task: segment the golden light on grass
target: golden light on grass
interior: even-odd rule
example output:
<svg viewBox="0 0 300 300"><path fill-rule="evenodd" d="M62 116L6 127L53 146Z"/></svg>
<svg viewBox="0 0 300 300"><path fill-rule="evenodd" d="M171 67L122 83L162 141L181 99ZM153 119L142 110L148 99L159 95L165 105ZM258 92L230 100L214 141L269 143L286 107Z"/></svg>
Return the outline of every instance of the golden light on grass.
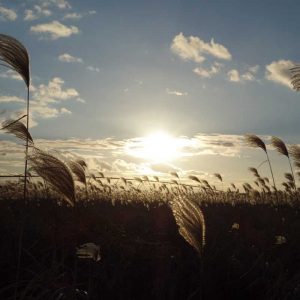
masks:
<svg viewBox="0 0 300 300"><path fill-rule="evenodd" d="M167 133L162 131L159 131L144 137L142 137L131 142L127 146L126 151L129 155L147 160L157 163L164 163L176 160L184 155L183 148L189 145L190 141L184 138L179 138L173 137Z"/></svg>

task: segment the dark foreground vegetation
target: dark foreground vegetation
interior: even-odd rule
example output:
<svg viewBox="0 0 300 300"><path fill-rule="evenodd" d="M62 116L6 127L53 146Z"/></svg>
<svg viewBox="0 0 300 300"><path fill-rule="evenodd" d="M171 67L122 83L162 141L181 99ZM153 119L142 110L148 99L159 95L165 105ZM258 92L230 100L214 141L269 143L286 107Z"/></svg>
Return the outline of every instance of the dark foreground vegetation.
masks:
<svg viewBox="0 0 300 300"><path fill-rule="evenodd" d="M206 244L201 255L185 241L180 234L168 201L160 199L146 203L137 198L130 201L112 200L105 196L88 201L78 201L74 208L54 197L29 199L26 204L22 199L4 197L0 202L0 299L181 299L300 299L300 230L299 205L286 202L278 207L270 203L254 203L243 201L237 196L237 203L223 201L213 202L204 200L204 194L199 194L192 200L200 205L206 222ZM81 258L75 253L79 246L86 243L93 243L100 246L100 258Z"/></svg>

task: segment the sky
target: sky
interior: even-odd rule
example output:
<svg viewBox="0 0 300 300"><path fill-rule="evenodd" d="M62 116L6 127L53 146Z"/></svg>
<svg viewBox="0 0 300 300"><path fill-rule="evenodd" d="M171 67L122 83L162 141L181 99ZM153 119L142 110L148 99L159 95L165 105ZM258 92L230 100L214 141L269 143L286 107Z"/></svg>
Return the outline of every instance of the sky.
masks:
<svg viewBox="0 0 300 300"><path fill-rule="evenodd" d="M66 157L82 157L88 161L91 170L100 170L112 174L148 174L163 175L175 170L184 177L193 174L213 180L213 172L222 173L225 182L241 183L251 178L246 168L258 166L265 158L261 151L248 149L244 144L243 134L254 133L262 137L268 143L271 135L278 136L289 144L296 144L300 141L299 128L300 94L291 88L289 69L300 60L300 44L298 28L300 7L300 1L258 0L245 1L241 0L216 1L198 0L154 0L150 1L120 0L38 0L16 1L0 0L0 32L17 38L28 50L31 61L31 104L30 132L39 147L59 152ZM24 109L25 86L16 73L0 67L0 121L21 115ZM23 143L3 133L0 136L0 174L14 174L22 169ZM278 182L282 181L283 172L289 172L287 161L269 148ZM162 151L158 144L168 148L163 142L164 136L178 153L166 152L164 158L155 159L152 154ZM266 176L270 176L266 165L262 165L261 172ZM145 150L145 143L149 145L149 136L153 144Z"/></svg>

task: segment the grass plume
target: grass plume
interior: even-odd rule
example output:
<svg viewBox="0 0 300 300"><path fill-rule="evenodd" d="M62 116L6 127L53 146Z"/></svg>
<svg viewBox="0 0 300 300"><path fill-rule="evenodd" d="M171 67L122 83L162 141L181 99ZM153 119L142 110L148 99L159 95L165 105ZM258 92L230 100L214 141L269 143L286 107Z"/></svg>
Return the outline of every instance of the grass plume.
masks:
<svg viewBox="0 0 300 300"><path fill-rule="evenodd" d="M270 171L273 181L274 190L277 191L277 190L276 186L273 172L267 149L265 143L257 136L253 134L247 134L246 136L245 134L245 139L246 145L251 146L249 147L259 148L263 150L265 152L267 159L269 165ZM276 193L277 201L279 201L277 192Z"/></svg>
<svg viewBox="0 0 300 300"><path fill-rule="evenodd" d="M289 164L291 172L290 182L291 181L292 181L294 186L295 191L297 192L296 182L295 179L294 172L292 166L288 149L285 144L280 138L276 137L273 136L271 139L271 143L274 148L281 154L287 157Z"/></svg>
<svg viewBox="0 0 300 300"><path fill-rule="evenodd" d="M2 127L3 126L1 129L8 133L15 135L18 138L24 141L29 141L29 144L33 144L34 143L32 138L29 132L24 124L19 120L13 121L15 120L7 120L2 123Z"/></svg>
<svg viewBox="0 0 300 300"><path fill-rule="evenodd" d="M34 148L34 153L29 157L29 161L31 165L32 170L34 171L49 184L55 189L62 194L70 205L74 206L76 200L75 193L75 186L71 171L66 164L56 157L48 153L37 148Z"/></svg>
<svg viewBox="0 0 300 300"><path fill-rule="evenodd" d="M290 69L291 73L291 83L293 87L296 91L300 91L300 65L296 65L296 66Z"/></svg>
<svg viewBox="0 0 300 300"><path fill-rule="evenodd" d="M26 49L19 41L12 37L4 34L0 34L0 60L4 66L12 69L18 73L23 79L28 89L29 88L30 82L29 58L28 53Z"/></svg>
<svg viewBox="0 0 300 300"><path fill-rule="evenodd" d="M191 246L195 248L197 252L201 255L205 244L205 231L206 229L205 224L205 220L202 212L200 206L191 200L180 196L175 198L172 204L172 211L177 224L179 228L179 232L182 236Z"/></svg>

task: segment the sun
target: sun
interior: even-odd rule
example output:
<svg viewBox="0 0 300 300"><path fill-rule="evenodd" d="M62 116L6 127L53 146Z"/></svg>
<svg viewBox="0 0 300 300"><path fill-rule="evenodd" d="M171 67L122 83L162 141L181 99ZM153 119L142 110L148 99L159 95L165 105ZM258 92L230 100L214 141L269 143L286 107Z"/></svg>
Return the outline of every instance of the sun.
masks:
<svg viewBox="0 0 300 300"><path fill-rule="evenodd" d="M140 138L136 140L128 146L127 153L133 156L141 158L157 163L161 163L168 162L180 157L181 153L180 148L183 146L181 140L170 135L162 131L158 131L148 136Z"/></svg>

